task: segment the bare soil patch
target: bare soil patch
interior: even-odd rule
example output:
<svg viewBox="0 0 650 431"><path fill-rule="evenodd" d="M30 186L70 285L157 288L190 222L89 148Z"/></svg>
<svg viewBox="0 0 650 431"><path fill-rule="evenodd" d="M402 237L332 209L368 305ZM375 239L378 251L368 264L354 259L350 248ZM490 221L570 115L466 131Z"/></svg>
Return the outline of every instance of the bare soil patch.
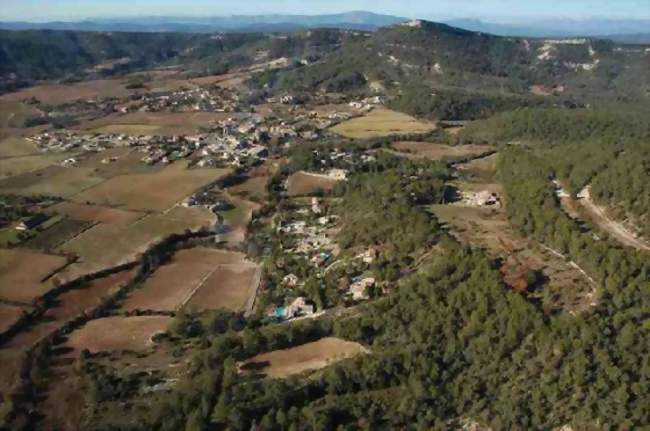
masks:
<svg viewBox="0 0 650 431"><path fill-rule="evenodd" d="M75 350L77 356L82 350L87 349L92 353L116 351L138 351L145 350L152 345L151 339L155 334L165 331L173 319L166 316L139 316L135 317L110 317L90 321L84 326L71 334L67 345Z"/></svg>
<svg viewBox="0 0 650 431"><path fill-rule="evenodd" d="M256 356L242 364L241 369L254 368L256 372L261 372L272 378L282 378L301 373L320 369L338 361L356 356L368 352L362 345L336 338L324 338L316 342L309 343L293 348L266 353Z"/></svg>

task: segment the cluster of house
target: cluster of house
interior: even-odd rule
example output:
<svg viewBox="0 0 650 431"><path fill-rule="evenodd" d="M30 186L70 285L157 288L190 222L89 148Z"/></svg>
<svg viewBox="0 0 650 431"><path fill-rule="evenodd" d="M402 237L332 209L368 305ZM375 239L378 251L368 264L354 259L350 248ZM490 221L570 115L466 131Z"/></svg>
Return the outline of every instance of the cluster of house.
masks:
<svg viewBox="0 0 650 431"><path fill-rule="evenodd" d="M238 112L240 109L239 98L237 94L220 87L212 87L210 88L197 88L189 90L182 90L160 94L147 93L147 94L134 96L136 99L117 108L118 112L126 113L139 111L144 112L178 111L187 112Z"/></svg>
<svg viewBox="0 0 650 431"><path fill-rule="evenodd" d="M279 222L276 228L277 233L296 238L295 246L284 251L289 253L302 255L308 258L314 267L318 268L327 264L332 258L336 245L329 233L339 217L334 215L322 215L323 211L318 198L313 198L312 203L310 208L302 208L297 211L297 215L307 216L304 219L291 221L287 223ZM310 211L315 217L309 217Z"/></svg>
<svg viewBox="0 0 650 431"><path fill-rule="evenodd" d="M70 131L57 131L45 132L25 139L34 143L41 151L48 152L63 152L75 149L81 149L96 152L103 151L109 148L120 146L129 146L142 145L142 141L144 137L139 137L114 134L80 134Z"/></svg>

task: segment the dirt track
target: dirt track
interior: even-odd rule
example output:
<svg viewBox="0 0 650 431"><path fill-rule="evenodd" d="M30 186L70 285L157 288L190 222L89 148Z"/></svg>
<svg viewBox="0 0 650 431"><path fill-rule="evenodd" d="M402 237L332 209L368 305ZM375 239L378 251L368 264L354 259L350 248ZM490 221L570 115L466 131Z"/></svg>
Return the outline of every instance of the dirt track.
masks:
<svg viewBox="0 0 650 431"><path fill-rule="evenodd" d="M590 193L590 188L588 185L579 195L580 199L578 201L589 213L593 221L602 229L615 238L624 245L644 251L650 251L650 246L636 236L624 227L621 223L609 218L604 209L596 204L592 199Z"/></svg>

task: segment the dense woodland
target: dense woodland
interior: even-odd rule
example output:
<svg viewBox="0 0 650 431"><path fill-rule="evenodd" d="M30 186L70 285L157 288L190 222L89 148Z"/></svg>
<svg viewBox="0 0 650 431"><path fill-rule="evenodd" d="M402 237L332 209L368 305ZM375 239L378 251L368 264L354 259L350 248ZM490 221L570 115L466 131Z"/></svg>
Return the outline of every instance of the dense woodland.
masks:
<svg viewBox="0 0 650 431"><path fill-rule="evenodd" d="M650 212L650 194L647 189L650 182L650 123L647 108L615 106L609 109L588 110L546 109L531 109L505 113L470 126L461 137L461 142L517 143L531 146L549 166L548 176L559 178L571 193L577 194L589 184L594 198L612 209L621 220L631 217L643 234L650 235L650 224L647 216Z"/></svg>

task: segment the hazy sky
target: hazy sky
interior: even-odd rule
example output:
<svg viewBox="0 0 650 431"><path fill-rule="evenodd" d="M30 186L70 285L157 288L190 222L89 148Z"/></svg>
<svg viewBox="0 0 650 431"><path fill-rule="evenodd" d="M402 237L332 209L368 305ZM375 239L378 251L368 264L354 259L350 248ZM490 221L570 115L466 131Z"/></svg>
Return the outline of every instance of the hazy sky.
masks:
<svg viewBox="0 0 650 431"><path fill-rule="evenodd" d="M552 17L575 18L598 17L625 18L650 18L650 0L397 0L241 0L237 1L223 0L0 0L0 20L32 20L75 19L93 17L115 17L139 15L199 15L263 14L270 13L311 14L332 13L354 10L365 10L414 18L479 17L506 20L510 17Z"/></svg>

